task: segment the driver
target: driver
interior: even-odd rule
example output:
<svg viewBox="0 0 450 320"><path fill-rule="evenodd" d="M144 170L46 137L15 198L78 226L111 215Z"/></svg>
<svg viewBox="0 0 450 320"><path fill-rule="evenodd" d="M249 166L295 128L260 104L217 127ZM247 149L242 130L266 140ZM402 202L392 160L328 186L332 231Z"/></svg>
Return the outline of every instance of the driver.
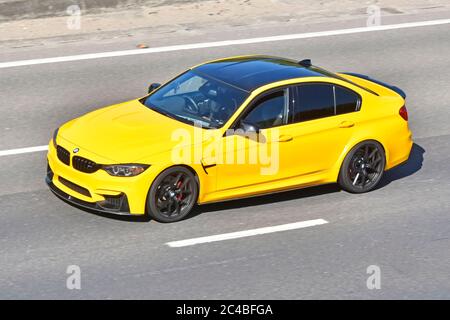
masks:
<svg viewBox="0 0 450 320"><path fill-rule="evenodd" d="M231 106L227 105L232 101L228 95L226 88L219 86L215 86L211 83L207 82L199 89L207 99L201 104L199 104L199 112L201 117L212 122L214 122L221 125L230 117L236 106Z"/></svg>

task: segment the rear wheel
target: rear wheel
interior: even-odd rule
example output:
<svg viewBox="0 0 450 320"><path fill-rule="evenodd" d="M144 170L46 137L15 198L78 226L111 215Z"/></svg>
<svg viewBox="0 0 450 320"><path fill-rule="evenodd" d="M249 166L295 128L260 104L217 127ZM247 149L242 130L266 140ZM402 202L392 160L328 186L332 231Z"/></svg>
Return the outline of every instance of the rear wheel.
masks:
<svg viewBox="0 0 450 320"><path fill-rule="evenodd" d="M194 174L188 169L184 167L178 166L167 169L156 178L151 187L147 199L147 207L150 216L160 222L175 222L180 220L187 216L191 211L197 200L198 194L198 185Z"/></svg>
<svg viewBox="0 0 450 320"><path fill-rule="evenodd" d="M384 172L386 160L383 147L377 141L365 141L356 145L347 155L341 167L338 181L341 187L345 190L354 193L362 193L367 192L375 188L381 179Z"/></svg>

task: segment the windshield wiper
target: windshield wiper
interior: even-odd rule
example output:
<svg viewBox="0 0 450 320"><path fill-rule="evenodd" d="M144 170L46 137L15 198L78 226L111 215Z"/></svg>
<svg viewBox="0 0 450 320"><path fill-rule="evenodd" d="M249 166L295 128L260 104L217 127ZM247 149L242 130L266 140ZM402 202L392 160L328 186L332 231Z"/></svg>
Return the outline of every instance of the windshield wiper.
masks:
<svg viewBox="0 0 450 320"><path fill-rule="evenodd" d="M159 108L155 107L151 107L149 108L168 117L176 120L180 120L180 118L176 116L176 115Z"/></svg>
<svg viewBox="0 0 450 320"><path fill-rule="evenodd" d="M194 121L189 120L184 118L177 115L156 107L152 106L147 106L152 110L153 110L170 118L181 122L193 125L195 124Z"/></svg>
<svg viewBox="0 0 450 320"><path fill-rule="evenodd" d="M196 122L195 120L192 120L169 112L163 109L157 107L153 105L146 105L148 108L172 119L195 126ZM215 129L218 127L212 126L208 124L209 125L202 125L202 128L209 129ZM200 122L204 123L206 122L202 121Z"/></svg>

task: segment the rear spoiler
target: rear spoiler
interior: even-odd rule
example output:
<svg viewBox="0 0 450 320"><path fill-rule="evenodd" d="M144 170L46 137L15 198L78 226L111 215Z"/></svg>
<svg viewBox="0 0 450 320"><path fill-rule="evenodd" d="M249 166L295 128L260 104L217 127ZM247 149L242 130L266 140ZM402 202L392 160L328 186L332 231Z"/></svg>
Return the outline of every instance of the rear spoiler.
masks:
<svg viewBox="0 0 450 320"><path fill-rule="evenodd" d="M406 99L406 95L404 91L399 88L395 86L390 85L381 81L373 79L366 75L359 74L355 73L343 72L341 73L344 74L360 78L373 82L380 85L388 88L392 90L398 94L404 99Z"/></svg>

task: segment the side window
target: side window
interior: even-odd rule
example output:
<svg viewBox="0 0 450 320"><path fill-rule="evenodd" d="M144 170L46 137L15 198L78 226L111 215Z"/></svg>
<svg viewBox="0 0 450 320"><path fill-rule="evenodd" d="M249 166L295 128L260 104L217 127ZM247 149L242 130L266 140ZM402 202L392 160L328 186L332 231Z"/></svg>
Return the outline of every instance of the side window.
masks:
<svg viewBox="0 0 450 320"><path fill-rule="evenodd" d="M328 84L305 84L297 87L297 96L294 108L294 122L298 122L311 120L335 115L334 114L334 99L333 86Z"/></svg>
<svg viewBox="0 0 450 320"><path fill-rule="evenodd" d="M335 86L336 108L336 115L343 114L352 112L357 111L357 110L359 106L359 96L354 93L346 89L342 88L338 86Z"/></svg>
<svg viewBox="0 0 450 320"><path fill-rule="evenodd" d="M285 90L280 90L267 95L263 97L257 101L254 107L244 118L244 120L257 125L261 129L273 127L281 125L284 123L286 101L285 96Z"/></svg>

